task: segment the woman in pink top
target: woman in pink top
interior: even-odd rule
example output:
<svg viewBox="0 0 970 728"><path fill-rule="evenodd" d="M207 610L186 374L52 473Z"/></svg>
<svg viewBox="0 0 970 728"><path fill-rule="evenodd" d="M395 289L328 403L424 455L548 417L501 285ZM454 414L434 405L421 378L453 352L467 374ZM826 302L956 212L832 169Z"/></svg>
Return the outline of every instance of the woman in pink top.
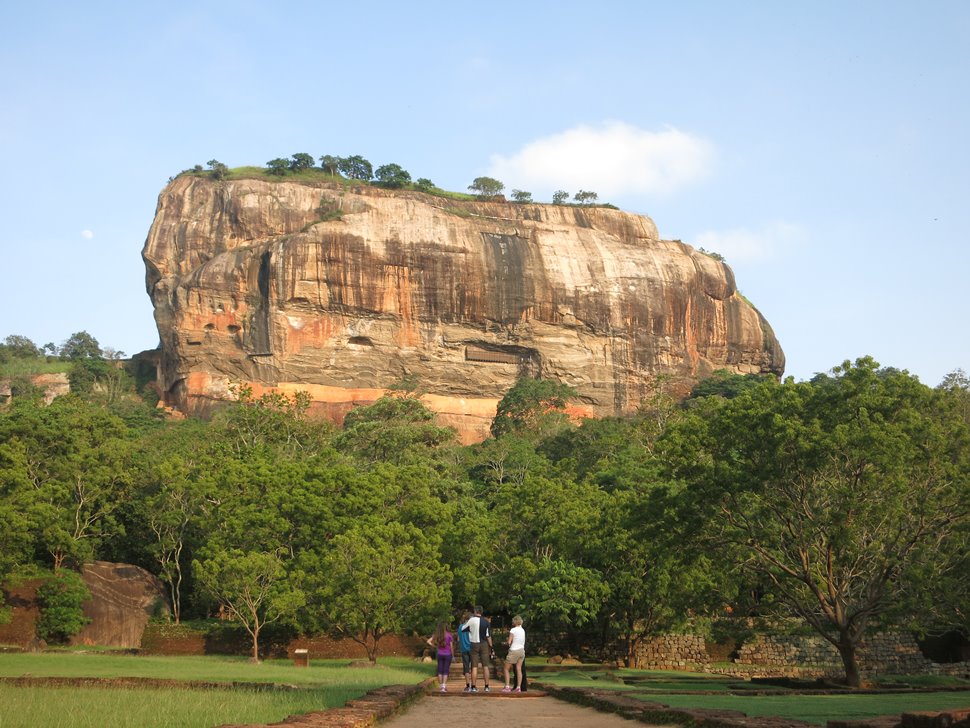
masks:
<svg viewBox="0 0 970 728"><path fill-rule="evenodd" d="M427 641L428 644L437 648L437 670L441 692L447 692L446 686L451 664L453 657L453 636L445 622L439 622L434 633Z"/></svg>

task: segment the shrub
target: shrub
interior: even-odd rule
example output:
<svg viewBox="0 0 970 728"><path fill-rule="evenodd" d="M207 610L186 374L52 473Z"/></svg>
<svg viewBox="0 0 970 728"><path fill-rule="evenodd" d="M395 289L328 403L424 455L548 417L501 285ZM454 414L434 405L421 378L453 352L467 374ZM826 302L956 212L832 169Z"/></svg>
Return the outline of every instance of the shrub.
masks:
<svg viewBox="0 0 970 728"><path fill-rule="evenodd" d="M37 634L44 640L54 643L64 643L73 635L78 633L90 620L83 615L81 604L90 597L90 592L78 573L65 570L52 577L39 588L37 595L40 606L40 616L37 623Z"/></svg>

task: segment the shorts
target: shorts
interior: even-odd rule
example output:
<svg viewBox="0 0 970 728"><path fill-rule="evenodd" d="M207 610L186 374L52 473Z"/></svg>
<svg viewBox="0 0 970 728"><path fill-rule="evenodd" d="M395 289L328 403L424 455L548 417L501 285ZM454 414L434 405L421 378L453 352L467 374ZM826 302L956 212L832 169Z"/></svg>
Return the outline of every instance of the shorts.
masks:
<svg viewBox="0 0 970 728"><path fill-rule="evenodd" d="M505 660L508 664L513 665L523 662L525 656L524 649L519 649L515 650L510 650Z"/></svg>
<svg viewBox="0 0 970 728"><path fill-rule="evenodd" d="M484 667L489 667L491 663L490 656L491 649L487 641L483 641L476 643L472 643L471 657L473 666L477 665L480 661Z"/></svg>
<svg viewBox="0 0 970 728"><path fill-rule="evenodd" d="M462 650L461 655L463 670L463 674L468 674L471 670L471 652Z"/></svg>

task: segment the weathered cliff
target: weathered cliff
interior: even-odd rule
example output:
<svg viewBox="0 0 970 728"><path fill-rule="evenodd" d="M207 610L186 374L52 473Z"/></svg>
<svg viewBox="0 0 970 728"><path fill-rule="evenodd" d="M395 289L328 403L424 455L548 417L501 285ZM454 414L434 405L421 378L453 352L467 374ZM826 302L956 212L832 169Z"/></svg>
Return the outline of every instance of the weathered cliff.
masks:
<svg viewBox="0 0 970 728"><path fill-rule="evenodd" d="M401 380L416 381L443 422L457 426L467 441L483 438L502 394L524 373L556 378L578 389L581 409L600 416L630 411L648 394L657 374L670 374L682 389L719 368L745 373L783 372L784 355L765 319L738 294L730 268L678 241L661 241L650 218L604 208L456 201L417 193L331 183L309 184L247 180L222 182L182 175L164 189L143 253L160 336L159 379L166 403L194 412L228 396L231 382L310 393L316 407L338 421L355 403L370 402Z"/></svg>

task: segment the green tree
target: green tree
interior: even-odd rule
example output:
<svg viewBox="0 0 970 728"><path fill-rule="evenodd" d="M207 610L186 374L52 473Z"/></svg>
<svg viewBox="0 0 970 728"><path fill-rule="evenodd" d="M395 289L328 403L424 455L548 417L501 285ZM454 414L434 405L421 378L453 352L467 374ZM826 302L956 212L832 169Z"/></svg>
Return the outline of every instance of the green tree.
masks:
<svg viewBox="0 0 970 728"><path fill-rule="evenodd" d="M98 342L92 335L85 331L81 331L73 334L60 346L60 357L71 360L84 359L98 359L102 357L102 351Z"/></svg>
<svg viewBox="0 0 970 728"><path fill-rule="evenodd" d="M307 415L310 403L309 393L301 391L290 395L273 391L255 397L250 386L235 386L231 388L237 399L236 403L220 411L213 420L213 437L218 439L228 448L238 454L264 447L274 447L291 454L306 453L313 450L329 439L331 428L327 423L310 420Z"/></svg>
<svg viewBox="0 0 970 728"><path fill-rule="evenodd" d="M431 180L427 178L418 178L415 182L415 188L423 192L431 192L435 186Z"/></svg>
<svg viewBox="0 0 970 728"><path fill-rule="evenodd" d="M290 171L298 172L310 169L315 166L315 161L312 155L305 153L297 153L292 155L289 165Z"/></svg>
<svg viewBox="0 0 970 728"><path fill-rule="evenodd" d="M324 155L319 158L321 168L330 175L337 175L341 161L340 157L332 155Z"/></svg>
<svg viewBox="0 0 970 728"><path fill-rule="evenodd" d="M378 167L375 173L375 178L381 186L389 188L402 188L411 183L411 175L399 165L391 163Z"/></svg>
<svg viewBox="0 0 970 728"><path fill-rule="evenodd" d="M581 205L589 205L595 202L598 198L598 194L592 191L580 190L574 196L574 200Z"/></svg>
<svg viewBox="0 0 970 728"><path fill-rule="evenodd" d="M369 181L373 176L373 169L371 163L360 155L353 155L339 160L338 167L340 173L349 178L364 181Z"/></svg>
<svg viewBox="0 0 970 728"><path fill-rule="evenodd" d="M48 642L63 644L80 631L90 620L83 615L82 603L91 597L90 592L79 574L73 571L63 570L46 581L38 588L37 597L40 609L36 628L38 636Z"/></svg>
<svg viewBox="0 0 970 728"><path fill-rule="evenodd" d="M434 414L416 397L405 395L385 395L371 405L359 407L352 410L345 417L343 431L336 436L334 444L338 449L370 463L388 462L393 463L404 463L422 459L432 452L455 444L456 438L455 430L437 425Z"/></svg>
<svg viewBox="0 0 970 728"><path fill-rule="evenodd" d="M224 164L212 158L207 164L211 171L211 175L214 180L221 181L227 179L229 175L229 168Z"/></svg>
<svg viewBox="0 0 970 728"><path fill-rule="evenodd" d="M11 357L20 358L36 358L41 356L42 352L33 341L26 337L21 335L8 335L4 340L2 347Z"/></svg>
<svg viewBox="0 0 970 728"><path fill-rule="evenodd" d="M266 163L269 175L282 176L286 175L290 167L290 161L284 158L274 158Z"/></svg>
<svg viewBox="0 0 970 728"><path fill-rule="evenodd" d="M159 576L168 588L173 617L176 624L181 622L183 585L189 565L187 552L191 548L194 532L198 533L207 505L205 479L195 470L200 465L189 455L172 454L164 460L153 464L151 481L142 493L142 518L155 539L147 548L158 565Z"/></svg>
<svg viewBox="0 0 970 728"><path fill-rule="evenodd" d="M728 399L733 399L748 390L758 386L767 379L771 379L773 375L737 374L724 369L713 371L711 376L699 381L690 392L689 399L696 399L711 396L718 396Z"/></svg>
<svg viewBox="0 0 970 728"><path fill-rule="evenodd" d="M533 202L532 194L531 192L513 189L511 195L512 200L517 203L529 203Z"/></svg>
<svg viewBox="0 0 970 728"><path fill-rule="evenodd" d="M121 527L115 516L117 510L127 499L131 476L130 469L132 446L122 421L101 408L83 401L73 394L56 398L49 406L30 401L16 402L0 420L0 441L8 444L9 464L15 469L6 476L31 487L31 495L24 504L39 548L49 551L56 572L67 562L79 564L96 557L101 544L119 533Z"/></svg>
<svg viewBox="0 0 970 728"><path fill-rule="evenodd" d="M451 578L447 566L441 563L439 544L414 526L392 522L355 527L334 537L323 555L317 574L321 582L314 593L313 607L319 609L330 629L364 646L371 662L376 662L379 642L384 635L414 630L426 631L449 611Z"/></svg>
<svg viewBox="0 0 970 728"><path fill-rule="evenodd" d="M504 184L496 179L488 177L478 177L473 180L472 184L468 186L468 189L476 194L483 199L487 199L495 197L501 194L504 189Z"/></svg>
<svg viewBox="0 0 970 728"><path fill-rule="evenodd" d="M491 428L492 436L498 437L510 432L522 433L530 431L544 437L569 422L564 410L570 398L576 395L575 390L567 385L553 380L527 378L518 379L514 386L505 394L499 403Z"/></svg>
<svg viewBox="0 0 970 728"><path fill-rule="evenodd" d="M240 549L222 549L207 547L201 559L194 562L193 567L203 588L225 606L230 616L242 625L252 640L252 662L259 662L259 635L267 624L293 619L306 600L303 592L294 586L287 575L282 549L266 552L247 552Z"/></svg>
<svg viewBox="0 0 970 728"><path fill-rule="evenodd" d="M569 197L569 193L564 190L558 190L553 193L552 200L553 205L560 205L565 204Z"/></svg>
<svg viewBox="0 0 970 728"><path fill-rule="evenodd" d="M796 614L838 649L849 685L861 684L857 650L872 623L913 612L914 604L927 609L925 600L913 601L920 574L934 571L951 553L950 544L970 518L968 431L952 404L905 372L881 368L866 357L807 382L764 383L728 401L708 397L706 410L691 417L690 433L676 427L669 431L690 444L684 450L680 474L693 483L693 509L716 508L710 515L723 545L739 549L753 577L769 584L778 604ZM918 620L927 624L932 615L916 614Z"/></svg>

